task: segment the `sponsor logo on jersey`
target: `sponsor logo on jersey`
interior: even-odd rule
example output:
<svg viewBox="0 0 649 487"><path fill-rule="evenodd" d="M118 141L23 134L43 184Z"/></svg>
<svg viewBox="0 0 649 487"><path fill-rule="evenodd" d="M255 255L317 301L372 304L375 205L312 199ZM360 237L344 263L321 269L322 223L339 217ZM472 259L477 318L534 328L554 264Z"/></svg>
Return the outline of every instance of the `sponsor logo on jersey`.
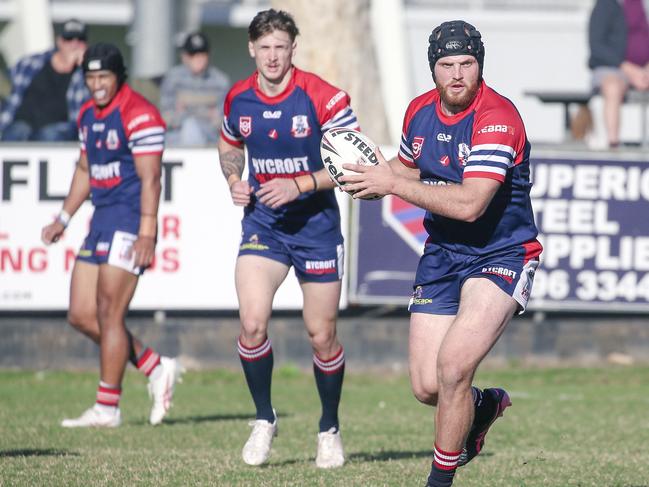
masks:
<svg viewBox="0 0 649 487"><path fill-rule="evenodd" d="M509 283L512 283L513 279L515 279L517 274L516 272L510 269L502 267L496 266L489 266L487 267L483 267L481 271L484 274L488 274L495 275L502 278Z"/></svg>
<svg viewBox="0 0 649 487"><path fill-rule="evenodd" d="M108 253L110 246L110 242L98 242L96 246L95 253L97 255L105 255Z"/></svg>
<svg viewBox="0 0 649 487"><path fill-rule="evenodd" d="M263 112L263 118L266 119L277 119L281 118L282 113L281 110L273 111L267 110Z"/></svg>
<svg viewBox="0 0 649 487"><path fill-rule="evenodd" d="M269 131L268 135L271 139L275 139L274 140L278 138L278 133L276 129L273 129Z"/></svg>
<svg viewBox="0 0 649 487"><path fill-rule="evenodd" d="M319 275L335 273L337 272L336 265L336 259L330 259L328 260L323 260L315 261L309 260L305 261L305 272L309 274L314 274Z"/></svg>
<svg viewBox="0 0 649 487"><path fill-rule="evenodd" d="M332 97L327 103L325 108L330 111L335 105L335 104L345 97L345 92L341 90Z"/></svg>
<svg viewBox="0 0 649 487"><path fill-rule="evenodd" d="M142 123L148 122L151 118L150 114L146 113L134 117L128 124L127 127L128 132L134 128Z"/></svg>
<svg viewBox="0 0 649 487"><path fill-rule="evenodd" d="M254 170L256 179L261 183L268 181L277 177L292 177L310 172L307 156L302 157L282 158L251 158L252 166Z"/></svg>
<svg viewBox="0 0 649 487"><path fill-rule="evenodd" d="M470 154L470 150L469 146L465 143L462 143L458 144L458 159L460 163L462 166L466 166Z"/></svg>
<svg viewBox="0 0 649 487"><path fill-rule="evenodd" d="M119 259L123 260L127 260L127 261L131 259L133 255L133 242L127 241L122 241L122 245L118 253Z"/></svg>
<svg viewBox="0 0 649 487"><path fill-rule="evenodd" d="M477 132L478 134L495 133L507 133L514 136L514 127L508 125L502 124L495 124L493 125L488 125L484 127Z"/></svg>
<svg viewBox="0 0 649 487"><path fill-rule="evenodd" d="M120 141L116 129L109 129L106 139L106 148L110 150L115 150L119 148L120 146Z"/></svg>
<svg viewBox="0 0 649 487"><path fill-rule="evenodd" d="M413 154L415 160L419 158L421 154L425 138L426 137L420 137L418 136L413 138L412 146Z"/></svg>
<svg viewBox="0 0 649 487"><path fill-rule="evenodd" d="M257 234L254 234L249 237L248 242L242 243L240 246L240 250L267 250L270 248L266 245L260 243L259 238Z"/></svg>
<svg viewBox="0 0 649 487"><path fill-rule="evenodd" d="M103 132L105 128L105 124L103 123L93 123L91 128L93 132Z"/></svg>
<svg viewBox="0 0 649 487"><path fill-rule="evenodd" d="M452 135L448 134L438 133L437 136L437 140L441 142L450 142L452 139Z"/></svg>
<svg viewBox="0 0 649 487"><path fill-rule="evenodd" d="M240 116L239 119L239 130L243 137L247 137L251 134L252 128L252 120L251 116Z"/></svg>
<svg viewBox="0 0 649 487"><path fill-rule="evenodd" d="M90 185L99 188L110 188L116 186L121 182L120 165L120 161L114 161L104 164L91 164L90 169Z"/></svg>
<svg viewBox="0 0 649 487"><path fill-rule="evenodd" d="M310 128L307 115L297 115L292 117L292 126L291 133L294 137L299 138L303 138L308 137L311 133L311 128Z"/></svg>
<svg viewBox="0 0 649 487"><path fill-rule="evenodd" d="M444 166L448 166L450 162L450 157L447 155L443 155L439 160L440 164L441 164Z"/></svg>
<svg viewBox="0 0 649 487"><path fill-rule="evenodd" d="M412 296L411 303L416 305L431 304L433 299L429 298L422 298L423 293L423 289L422 286L417 286L414 291Z"/></svg>

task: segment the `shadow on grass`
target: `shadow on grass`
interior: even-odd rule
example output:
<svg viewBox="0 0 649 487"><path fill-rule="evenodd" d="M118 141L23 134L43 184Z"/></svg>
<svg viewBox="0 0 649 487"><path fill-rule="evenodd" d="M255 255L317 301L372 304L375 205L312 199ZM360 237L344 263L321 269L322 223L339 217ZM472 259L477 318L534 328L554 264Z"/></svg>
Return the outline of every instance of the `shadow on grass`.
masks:
<svg viewBox="0 0 649 487"><path fill-rule="evenodd" d="M368 453L364 452L352 453L347 456L348 460L353 461L369 462L378 461L386 461L430 457L432 462L432 450L412 451L396 451L388 450L378 452Z"/></svg>
<svg viewBox="0 0 649 487"><path fill-rule="evenodd" d="M71 452L67 450L63 450L47 448L45 449L24 449L4 450L0 450L0 458L15 457L49 456L80 456L80 454L76 452Z"/></svg>
<svg viewBox="0 0 649 487"><path fill-rule="evenodd" d="M223 414L200 416L196 416L180 417L165 419L163 424L173 425L174 424L191 424L207 422L217 422L243 420L253 420L255 416L254 412L247 414ZM290 414L278 414L278 418L285 418L291 416Z"/></svg>
<svg viewBox="0 0 649 487"><path fill-rule="evenodd" d="M430 458L432 462L432 451L428 450L421 451L385 451L374 453L368 453L362 452L350 454L346 457L347 461L362 462L373 462L399 460L417 458ZM271 467L284 466L301 463L305 463L305 459L294 459L270 464ZM307 462L312 462L316 459L312 457Z"/></svg>

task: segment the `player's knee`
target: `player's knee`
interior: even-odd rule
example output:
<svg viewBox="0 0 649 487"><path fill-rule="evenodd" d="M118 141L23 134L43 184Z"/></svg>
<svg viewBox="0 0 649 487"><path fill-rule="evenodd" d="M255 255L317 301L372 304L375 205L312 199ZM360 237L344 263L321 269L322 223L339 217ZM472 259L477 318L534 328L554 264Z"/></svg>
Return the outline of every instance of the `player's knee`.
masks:
<svg viewBox="0 0 649 487"><path fill-rule="evenodd" d="M418 401L424 404L435 406L437 403L438 394L437 381L433 379L428 381L422 380L411 380L411 386L413 394Z"/></svg>
<svg viewBox="0 0 649 487"><path fill-rule="evenodd" d="M102 326L122 320L124 312L124 310L119 309L114 300L109 296L99 296L97 302L97 317L99 322Z"/></svg>
<svg viewBox="0 0 649 487"><path fill-rule="evenodd" d="M467 382L470 382L471 378L471 369L456 361L449 360L438 363L438 375L437 379L439 384L440 389L453 390Z"/></svg>
<svg viewBox="0 0 649 487"><path fill-rule="evenodd" d="M332 326L331 329L327 329L314 333L309 334L309 338L313 349L321 355L323 352L327 352L332 348L336 341L336 334L335 330Z"/></svg>
<svg viewBox="0 0 649 487"><path fill-rule="evenodd" d="M89 330L93 329L94 322L95 316L83 311L72 308L67 312L67 320L72 327L84 333Z"/></svg>
<svg viewBox="0 0 649 487"><path fill-rule="evenodd" d="M267 323L262 320L251 317L241 317L241 336L245 344L252 346L261 344L265 339L267 335Z"/></svg>

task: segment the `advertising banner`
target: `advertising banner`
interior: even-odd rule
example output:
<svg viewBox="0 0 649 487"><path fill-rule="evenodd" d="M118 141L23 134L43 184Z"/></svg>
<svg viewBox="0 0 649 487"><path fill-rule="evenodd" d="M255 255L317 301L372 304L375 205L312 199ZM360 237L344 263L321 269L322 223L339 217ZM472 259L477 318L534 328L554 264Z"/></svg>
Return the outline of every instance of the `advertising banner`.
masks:
<svg viewBox="0 0 649 487"><path fill-rule="evenodd" d="M539 150L533 153L532 168L532 199L540 240L544 247L540 267L536 274L529 308L538 310L627 311L649 310L649 164L642 154L559 153ZM350 288L350 301L357 303L407 304L412 290L411 286L418 260L427 236L422 225L423 211L395 197L387 197L377 202L363 201L353 208L352 282Z"/></svg>
<svg viewBox="0 0 649 487"><path fill-rule="evenodd" d="M227 185L221 173L217 151L213 149L168 149L163 158L162 191L158 222L159 232L154 265L141 277L131 308L136 309L187 310L238 309L234 283L234 266L240 241L242 208L232 205ZM70 276L76 254L86 234L92 213L92 205L87 201L73 218L62 239L52 246L44 246L40 239L41 228L56 216L68 191L78 155L78 148L71 146L6 145L0 148L0 311L63 310L67 308ZM292 270L275 297L275 309L301 309L302 295ZM336 191L343 216L343 234L347 239L349 197ZM346 306L346 286L340 304Z"/></svg>

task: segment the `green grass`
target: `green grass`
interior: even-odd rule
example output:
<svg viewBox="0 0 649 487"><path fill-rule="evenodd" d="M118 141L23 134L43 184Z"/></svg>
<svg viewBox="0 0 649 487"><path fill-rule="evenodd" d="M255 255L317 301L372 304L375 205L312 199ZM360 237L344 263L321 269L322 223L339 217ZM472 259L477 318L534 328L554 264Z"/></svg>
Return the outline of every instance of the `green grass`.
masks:
<svg viewBox="0 0 649 487"><path fill-rule="evenodd" d="M247 467L240 458L240 450L247 437L253 410L241 372L234 371L189 372L177 390L175 404L165 424L154 428L147 424L149 406L144 378L132 371L126 377L122 402L123 427L112 430L64 430L57 425L63 417L77 415L92 403L97 380L96 373L0 371L0 486L214 485L233 486L423 486L429 467L433 433L432 410L417 403L410 392L406 375L347 374L341 410L342 429L348 461L344 468L326 472L315 468L314 461L319 404L312 376L290 367L275 370L273 398L280 416L279 431L268 466L260 468ZM603 486L636 487L649 485L649 368L555 369L534 370L517 368L481 372L476 383L482 386L500 385L510 391L514 405L490 432L483 454L457 472L455 486Z"/></svg>

